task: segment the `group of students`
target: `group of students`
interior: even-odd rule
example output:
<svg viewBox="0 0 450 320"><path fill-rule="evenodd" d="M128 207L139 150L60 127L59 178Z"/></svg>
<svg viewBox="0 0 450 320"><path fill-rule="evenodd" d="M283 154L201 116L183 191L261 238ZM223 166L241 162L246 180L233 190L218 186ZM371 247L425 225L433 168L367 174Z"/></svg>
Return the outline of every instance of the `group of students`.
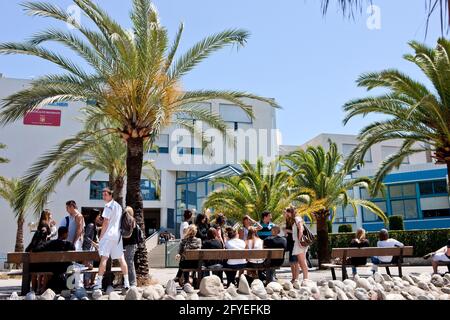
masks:
<svg viewBox="0 0 450 320"><path fill-rule="evenodd" d="M308 266L307 257L308 247L302 246L300 240L304 227L304 220L296 214L295 208L291 207L285 209L284 214L285 223L283 227L276 225L272 222L272 216L270 212L263 212L259 222L254 220L248 215L243 218L242 227L228 226L226 217L221 213L217 214L215 221L211 223L208 211L197 215L193 224L193 214L191 210L184 210L184 220L180 227L181 242L179 248L178 257L180 265L175 281L179 281L181 285L190 281L190 276L189 272L182 273L182 269L196 268L199 261L189 261L184 259L185 250L206 249L223 249L227 250L240 249L254 250L263 249L283 249L289 252L289 258L292 274L292 282L297 281L301 269L304 279L308 279ZM206 261L204 266L211 270L222 267L235 270L225 272L228 286L236 281L237 272L243 275L243 269L250 268L282 266L284 259L272 260L270 266L262 259L229 259L225 261ZM261 271L255 272L247 271L247 276L251 278L258 278L267 283L274 281L275 277L273 269L268 268L266 272ZM223 279L223 273L219 270L212 273ZM285 236L280 236L282 231Z"/></svg>
<svg viewBox="0 0 450 320"><path fill-rule="evenodd" d="M124 285L126 289L137 285L134 259L138 244L144 239L142 233L134 218L134 211L130 206L123 210L120 204L113 200L113 193L108 187L102 190L102 196L105 203L103 211L93 209L87 216L83 216L78 209L75 201L71 200L66 202L66 210L68 215L62 219L58 229L50 211L45 209L41 215L37 230L25 251L30 252L63 251L98 251L101 258L98 264L99 270L97 276L85 274L84 279L84 286L96 289L101 289L107 263L110 258L119 261L123 277ZM35 264L31 265L31 271L35 273L42 271L51 272L53 276L41 276L32 278L32 290L42 292L48 287L58 291L65 288L65 273L69 263L53 263L51 264ZM132 233L125 238L122 234L121 225L125 215L127 215L127 221L132 221ZM83 264L90 269L97 265L92 261L87 261Z"/></svg>
<svg viewBox="0 0 450 320"><path fill-rule="evenodd" d="M449 238L447 245L434 252L431 253L424 256L425 259L432 258L433 273L437 274L439 262L443 262L450 263L450 240ZM385 229L380 229L378 236L377 247L404 247L404 244L397 240L389 237L389 232ZM394 257L390 256L375 256L370 258L372 263L371 271L374 273L378 271L378 265L385 264L396 263L399 259L398 255ZM350 247L362 248L370 246L369 242L366 237L366 231L360 227L356 232L355 238L351 240ZM352 273L354 277L357 273L357 266L365 265L367 261L367 257L355 257L350 259L350 263L352 266Z"/></svg>

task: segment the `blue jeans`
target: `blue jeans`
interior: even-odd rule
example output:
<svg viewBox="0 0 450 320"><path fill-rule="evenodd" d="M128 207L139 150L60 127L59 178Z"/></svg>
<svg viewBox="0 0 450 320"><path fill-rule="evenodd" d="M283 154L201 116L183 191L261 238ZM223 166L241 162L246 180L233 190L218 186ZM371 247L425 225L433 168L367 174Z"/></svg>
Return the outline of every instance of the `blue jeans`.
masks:
<svg viewBox="0 0 450 320"><path fill-rule="evenodd" d="M371 257L371 261L373 265L372 268L372 272L373 274L378 271L378 266L376 265L384 263L377 257Z"/></svg>

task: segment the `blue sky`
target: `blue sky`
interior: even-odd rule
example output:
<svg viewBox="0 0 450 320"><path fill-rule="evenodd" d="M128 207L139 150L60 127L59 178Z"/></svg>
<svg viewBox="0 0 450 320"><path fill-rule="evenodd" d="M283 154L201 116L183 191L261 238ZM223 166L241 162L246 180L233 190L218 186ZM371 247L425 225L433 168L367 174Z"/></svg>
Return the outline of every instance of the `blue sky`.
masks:
<svg viewBox="0 0 450 320"><path fill-rule="evenodd" d="M349 100L367 95L366 90L356 87L355 81L361 73L395 67L422 81L422 76L414 66L402 59L402 55L410 51L407 42L411 40L418 40L433 45L440 34L437 17L433 20L428 36L425 41L425 5L423 0L376 0L372 2L381 9L381 30L370 30L366 24L368 16L365 6L361 15L357 15L354 21L345 20L333 5L325 18L321 16L320 0L282 0L278 1L258 0L155 0L162 22L173 36L180 21L185 22L185 31L181 49L186 49L209 34L231 28L244 28L250 31L251 36L247 45L238 51L228 48L214 55L184 79L184 88L189 89L237 89L275 98L283 108L277 115L277 123L282 132L284 144L300 144L322 132L355 134L373 118L355 119L344 127L342 123L343 116L342 105ZM55 25L51 20L27 16L19 5L21 0L0 1L0 42L24 40L32 34L50 25ZM16 56L0 56L0 72L10 78L29 78L58 71L55 67L32 57ZM97 0L118 21L129 27L128 14L131 8L129 0ZM72 3L68 0L48 0L66 8Z"/></svg>

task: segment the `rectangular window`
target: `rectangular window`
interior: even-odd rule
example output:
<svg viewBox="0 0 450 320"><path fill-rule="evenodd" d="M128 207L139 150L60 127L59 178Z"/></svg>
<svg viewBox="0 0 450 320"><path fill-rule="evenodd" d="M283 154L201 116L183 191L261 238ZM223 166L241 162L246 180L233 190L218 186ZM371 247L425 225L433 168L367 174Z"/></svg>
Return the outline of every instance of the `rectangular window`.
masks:
<svg viewBox="0 0 450 320"><path fill-rule="evenodd" d="M418 217L417 206L417 202L414 198L409 200L397 200L391 201L392 213L392 215L400 215L404 217L406 219L415 219Z"/></svg>
<svg viewBox="0 0 450 320"><path fill-rule="evenodd" d="M375 214L369 210L365 208L362 208L363 217L363 221L366 222L377 222L382 220ZM384 201L382 202L374 202L387 216L387 211L386 202Z"/></svg>
<svg viewBox="0 0 450 320"><path fill-rule="evenodd" d="M435 181L431 181L421 182L419 184L420 194L423 195L445 194L447 194L447 181L445 180L439 180Z"/></svg>
<svg viewBox="0 0 450 320"><path fill-rule="evenodd" d="M382 156L383 160L394 154L398 153L400 151L400 147L390 146L381 146ZM409 157L405 157L402 162L402 164L409 164Z"/></svg>
<svg viewBox="0 0 450 320"><path fill-rule="evenodd" d="M165 154L169 153L169 135L167 134L161 134L155 141L154 145L156 150L151 150L150 153L154 153L158 152L161 153L165 153Z"/></svg>
<svg viewBox="0 0 450 320"><path fill-rule="evenodd" d="M219 112L221 117L225 122L242 123L252 123L252 119L251 118L240 106L229 104L220 104L219 107Z"/></svg>
<svg viewBox="0 0 450 320"><path fill-rule="evenodd" d="M344 158L347 158L351 153L357 146L356 144L343 144L342 147L342 153ZM363 158L364 162L372 162L371 148L370 150L369 148Z"/></svg>
<svg viewBox="0 0 450 320"><path fill-rule="evenodd" d="M433 210L422 210L423 216L425 218L430 218L445 217L449 217L450 215L450 209L435 209Z"/></svg>
<svg viewBox="0 0 450 320"><path fill-rule="evenodd" d="M158 198L156 187L154 183L149 180L141 180L141 192L143 200L148 201L150 201L159 200L159 196Z"/></svg>
<svg viewBox="0 0 450 320"><path fill-rule="evenodd" d="M202 112L206 111L210 113L211 113L212 105L211 103L205 102L198 102L200 103L191 104L186 107L193 109L195 111L202 111ZM177 116L178 119L191 120L199 120L195 118L197 117L193 117L192 114L184 113L178 113Z"/></svg>
<svg viewBox="0 0 450 320"><path fill-rule="evenodd" d="M389 186L390 197L392 198L411 197L415 197L416 195L416 185L414 184L405 184L401 185L395 185Z"/></svg>
<svg viewBox="0 0 450 320"><path fill-rule="evenodd" d="M109 182L107 181L91 181L90 184L90 200L102 200L102 190L105 188L109 187Z"/></svg>

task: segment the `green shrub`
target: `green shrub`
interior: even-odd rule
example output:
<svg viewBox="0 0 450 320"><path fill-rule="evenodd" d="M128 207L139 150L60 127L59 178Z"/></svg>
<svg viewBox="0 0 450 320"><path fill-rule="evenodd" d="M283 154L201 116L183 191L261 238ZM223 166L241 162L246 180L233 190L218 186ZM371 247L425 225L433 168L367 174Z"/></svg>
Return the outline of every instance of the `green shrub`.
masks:
<svg viewBox="0 0 450 320"><path fill-rule="evenodd" d="M327 220L328 233L331 234L332 232L332 222L331 220Z"/></svg>
<svg viewBox="0 0 450 320"><path fill-rule="evenodd" d="M403 216L395 215L389 217L389 230L404 230L404 223Z"/></svg>
<svg viewBox="0 0 450 320"><path fill-rule="evenodd" d="M338 229L338 232L341 233L349 233L353 232L352 225L348 224L343 224L345 225L340 225Z"/></svg>
<svg viewBox="0 0 450 320"><path fill-rule="evenodd" d="M421 257L428 253L436 250L444 246L450 237L450 229L432 229L430 230L425 230L389 231L389 237L397 240L408 246L414 246L414 257ZM329 234L329 247L330 253L332 248L338 248L349 247L349 245L354 236L352 233L338 233L334 234ZM378 232L371 232L366 234L367 239L368 239L371 247L376 247L378 239ZM317 258L317 241L314 241L310 248L310 252L313 258Z"/></svg>

